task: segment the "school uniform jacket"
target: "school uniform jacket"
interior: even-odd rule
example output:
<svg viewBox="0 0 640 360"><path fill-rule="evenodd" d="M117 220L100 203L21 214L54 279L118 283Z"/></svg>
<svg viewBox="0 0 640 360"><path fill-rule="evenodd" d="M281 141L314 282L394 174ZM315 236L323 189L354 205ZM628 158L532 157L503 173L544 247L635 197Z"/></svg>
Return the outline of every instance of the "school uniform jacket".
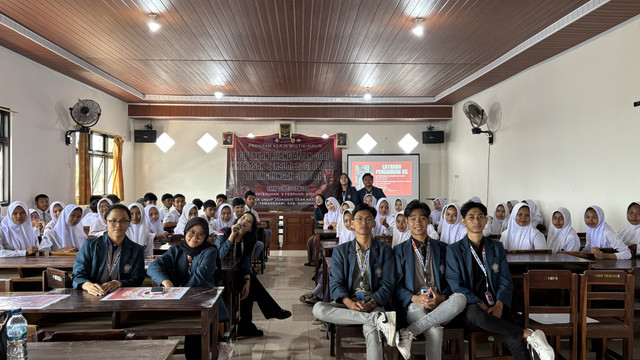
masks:
<svg viewBox="0 0 640 360"><path fill-rule="evenodd" d="M474 279L472 274L474 258L471 252L470 241L467 235L458 242L449 245L447 249L446 262L446 278L452 291L456 293L462 293L467 298L467 304L475 304L485 300L477 297L473 292ZM501 300L507 307L511 307L513 289L513 285L504 248L500 242L484 237L486 260L485 268L488 274L489 285L495 296L495 301Z"/></svg>
<svg viewBox="0 0 640 360"><path fill-rule="evenodd" d="M106 260L108 256L108 250L107 246L110 246L110 241L106 233L102 236L86 240L75 259L73 270L73 287L81 289L82 284L88 281L98 283L104 269ZM121 252L117 279L122 283L122 287L133 287L140 286L145 278L144 259L144 247L135 243L125 236L121 246Z"/></svg>
<svg viewBox="0 0 640 360"><path fill-rule="evenodd" d="M338 186L334 193L334 196L338 201L341 205L344 201L350 201L354 203L354 205L357 205L361 203L360 195L359 194L357 190L352 186L348 186L346 191L345 194L345 198L343 202L342 191L342 187Z"/></svg>
<svg viewBox="0 0 640 360"><path fill-rule="evenodd" d="M383 197L387 197L386 196L383 191L383 190L377 187L373 186L372 188L371 195L377 200L378 200ZM359 203L363 203L364 202L364 198L367 193L367 191L365 187L364 187L359 190L358 191Z"/></svg>
<svg viewBox="0 0 640 360"><path fill-rule="evenodd" d="M395 293L395 297L403 309L407 309L411 301L412 296L415 295L414 290L415 260L414 251L411 240L407 240L395 247L396 277L397 283ZM430 254L436 287L439 293L445 295L450 296L452 293L445 276L446 264L447 244L437 240L430 239Z"/></svg>
<svg viewBox="0 0 640 360"><path fill-rule="evenodd" d="M217 268L216 264L218 253L217 247L212 246L204 250L199 254L193 257L191 268L191 275L188 281L184 281L188 277L187 270L187 255L175 244L164 254L152 262L147 271L148 275L158 284L167 279L171 281L175 286L196 287L215 287L214 278L214 274Z"/></svg>
<svg viewBox="0 0 640 360"><path fill-rule="evenodd" d="M389 245L380 241L373 240L370 247L369 264L369 282L371 289L371 298L375 299L379 306L384 306L388 305L394 290L395 278L395 264L393 251ZM354 271L359 271L356 250L356 239L342 244L333 250L329 284L331 296L335 301L340 302L342 298L350 297L353 286Z"/></svg>

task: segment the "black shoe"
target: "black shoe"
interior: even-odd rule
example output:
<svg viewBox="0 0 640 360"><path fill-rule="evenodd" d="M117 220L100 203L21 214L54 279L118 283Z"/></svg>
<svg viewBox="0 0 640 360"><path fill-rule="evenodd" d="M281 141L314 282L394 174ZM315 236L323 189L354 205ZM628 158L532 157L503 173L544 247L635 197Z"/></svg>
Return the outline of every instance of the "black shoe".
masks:
<svg viewBox="0 0 640 360"><path fill-rule="evenodd" d="M237 334L238 336L249 337L256 337L263 336L264 332L256 327L253 323L251 323L246 325L244 324L238 324Z"/></svg>
<svg viewBox="0 0 640 360"><path fill-rule="evenodd" d="M307 262L309 263L305 263L304 266L313 267L316 265L312 262Z"/></svg>
<svg viewBox="0 0 640 360"><path fill-rule="evenodd" d="M292 316L292 314L290 311L282 309L280 309L274 316L268 317L266 318L269 319L273 319L271 318L280 319L286 319Z"/></svg>

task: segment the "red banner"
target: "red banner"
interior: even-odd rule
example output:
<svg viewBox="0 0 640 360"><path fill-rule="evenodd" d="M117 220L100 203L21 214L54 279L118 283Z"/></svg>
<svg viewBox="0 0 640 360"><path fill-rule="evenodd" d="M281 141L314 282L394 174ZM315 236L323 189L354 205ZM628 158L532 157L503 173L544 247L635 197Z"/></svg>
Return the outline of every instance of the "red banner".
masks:
<svg viewBox="0 0 640 360"><path fill-rule="evenodd" d="M232 197L243 196L246 191L253 190L256 194L256 207L260 209L283 210L313 210L313 197L317 194L329 195L333 192L342 169L341 149L335 147L335 135L326 139L295 134L290 138L280 139L276 134L267 136L245 137L235 137L235 147L228 150L227 185L227 196Z"/></svg>

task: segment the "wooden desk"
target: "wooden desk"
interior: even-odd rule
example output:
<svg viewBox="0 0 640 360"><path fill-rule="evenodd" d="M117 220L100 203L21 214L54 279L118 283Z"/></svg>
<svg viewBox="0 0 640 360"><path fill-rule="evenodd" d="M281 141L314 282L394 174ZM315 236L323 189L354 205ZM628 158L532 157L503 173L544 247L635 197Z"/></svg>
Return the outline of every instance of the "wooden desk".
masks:
<svg viewBox="0 0 640 360"><path fill-rule="evenodd" d="M200 335L202 340L202 359L217 359L218 325L218 300L224 288L191 288L178 300L139 300L101 301L101 297L92 296L85 291L74 289L56 289L46 294L69 294L70 296L43 309L23 309L23 313L30 324L37 324L44 332L53 332L61 329L79 331L94 328L103 328L123 329L134 333L140 337L151 337ZM34 293L5 293L4 296L15 296L34 295ZM110 323L99 322L105 317L110 319ZM98 320L87 323L87 319L93 317Z"/></svg>
<svg viewBox="0 0 640 360"><path fill-rule="evenodd" d="M640 267L639 261L635 258L624 260L602 259L596 259L591 265L591 269L596 270L621 270L626 271L631 273L634 269Z"/></svg>
<svg viewBox="0 0 640 360"><path fill-rule="evenodd" d="M566 254L557 253L555 254L506 254L507 259L512 276L518 276L522 277L523 273L530 269L545 269L549 270L558 269L568 269L574 271L572 272L580 273L588 269L590 265L593 261Z"/></svg>
<svg viewBox="0 0 640 360"><path fill-rule="evenodd" d="M224 292L223 294L230 320L226 327L224 337L231 337L235 340L237 337L237 324L239 320L240 298L239 292L236 288L237 278L237 273L239 262L239 258L228 257L221 260L221 264L222 270L224 274L223 279Z"/></svg>
<svg viewBox="0 0 640 360"><path fill-rule="evenodd" d="M64 360L85 359L90 358L94 360L111 360L115 359L128 360L153 359L171 359L174 351L178 344L178 340L115 340L113 341L86 341L64 342L29 342L27 346L29 358L33 360L41 359L52 360Z"/></svg>
<svg viewBox="0 0 640 360"><path fill-rule="evenodd" d="M332 240L337 243L338 239L336 237L336 230L332 229L331 230L327 229L314 229L315 239L315 252L313 257L315 260L315 274L316 284L317 284L320 262L320 255L321 243L324 241Z"/></svg>

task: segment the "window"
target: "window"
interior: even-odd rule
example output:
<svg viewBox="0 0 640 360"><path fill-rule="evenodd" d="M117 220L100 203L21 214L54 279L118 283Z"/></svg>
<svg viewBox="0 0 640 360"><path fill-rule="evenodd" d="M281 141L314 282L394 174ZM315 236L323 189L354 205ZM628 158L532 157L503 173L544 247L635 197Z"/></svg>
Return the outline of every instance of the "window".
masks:
<svg viewBox="0 0 640 360"><path fill-rule="evenodd" d="M92 195L106 195L112 193L113 158L114 137L92 131L89 135L89 154L90 158L91 174ZM79 133L76 133L76 197L79 197L79 187L78 183L79 173L79 164L77 152L78 148Z"/></svg>
<svg viewBox="0 0 640 360"><path fill-rule="evenodd" d="M0 202L4 205L9 203L9 190L10 168L9 145L9 140L10 112L0 108L0 185Z"/></svg>

